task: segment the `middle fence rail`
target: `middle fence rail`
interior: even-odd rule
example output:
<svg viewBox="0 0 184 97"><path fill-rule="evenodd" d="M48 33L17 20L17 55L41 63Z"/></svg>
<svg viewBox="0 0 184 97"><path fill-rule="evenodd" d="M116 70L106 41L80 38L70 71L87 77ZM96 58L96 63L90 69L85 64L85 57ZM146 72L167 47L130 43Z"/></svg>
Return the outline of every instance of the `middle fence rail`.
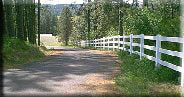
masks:
<svg viewBox="0 0 184 97"><path fill-rule="evenodd" d="M111 49L114 51L115 49L119 49L124 51L128 51L130 54L135 53L133 54L138 54L140 57L141 60L144 57L150 60L155 62L155 67L158 68L162 65L179 72L181 73L181 85L183 89L184 87L184 48L184 38L178 37L165 37L160 35L154 36L147 36L143 34L137 35L129 34L131 35L125 36L119 36L105 37L98 39L87 41L81 41L76 44L79 46L86 47L91 46L96 48L107 49ZM164 42L162 41L169 42L180 43L182 46L182 52L169 50L161 48L161 42ZM178 66L174 64L170 63L166 61L161 60L161 55L162 53L167 55L174 56L178 57L182 59L182 65L180 66ZM155 57L153 56L148 55L144 53L144 49L146 49L150 50L155 51ZM155 46L145 45L144 40L152 40L156 42L155 44L156 44ZM133 47L139 47L139 50L137 51L134 50ZM136 43L135 44L134 39L139 39L138 43ZM126 46L129 46L129 48L126 48Z"/></svg>

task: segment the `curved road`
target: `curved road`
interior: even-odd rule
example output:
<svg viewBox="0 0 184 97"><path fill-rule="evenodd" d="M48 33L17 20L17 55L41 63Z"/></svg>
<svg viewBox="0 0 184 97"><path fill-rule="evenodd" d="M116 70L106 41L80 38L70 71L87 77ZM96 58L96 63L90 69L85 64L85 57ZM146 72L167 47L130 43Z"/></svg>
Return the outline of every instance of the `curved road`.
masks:
<svg viewBox="0 0 184 97"><path fill-rule="evenodd" d="M94 50L86 50L78 48L64 48L58 47L60 48L53 48L57 51L61 52L61 53L51 57L48 59L43 61L37 62L35 62L31 64L27 64L27 67L24 68L8 70L8 71L4 73L4 94L8 97L70 97L83 96L85 97L101 95L102 92L97 91L96 87L97 87L104 84L102 83L98 83L99 80L104 81L105 79L107 84L112 84L112 81L108 82L108 77L109 79L112 74L113 68L113 64L115 64L115 60L113 57L115 56L100 54L98 53ZM100 87L103 88L107 88L104 86ZM100 89L103 90L107 90L105 89ZM97 80L97 82L94 81Z"/></svg>

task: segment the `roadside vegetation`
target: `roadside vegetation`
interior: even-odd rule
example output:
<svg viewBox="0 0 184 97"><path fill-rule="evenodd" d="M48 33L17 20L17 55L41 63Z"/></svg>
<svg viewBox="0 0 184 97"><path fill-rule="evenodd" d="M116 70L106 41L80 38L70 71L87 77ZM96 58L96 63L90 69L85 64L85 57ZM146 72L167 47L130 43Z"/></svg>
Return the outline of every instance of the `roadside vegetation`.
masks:
<svg viewBox="0 0 184 97"><path fill-rule="evenodd" d="M136 96L157 97L180 97L180 90L179 85L180 87L178 76L175 75L180 73L165 67L161 66L161 68L157 70L158 69L155 69L155 63L147 59L140 60L138 55L131 55L127 52L121 51L122 52L118 52L119 60L121 60L121 64L120 66L121 70L115 79L117 89L124 95L129 96Z"/></svg>
<svg viewBox="0 0 184 97"><path fill-rule="evenodd" d="M44 49L41 47L39 47L35 45L31 44L27 42L22 42L21 40L13 38L4 38L3 52L4 68L6 69L11 68L15 68L23 66L23 64L25 64L35 61L39 60L45 57L46 55L45 56L46 49Z"/></svg>

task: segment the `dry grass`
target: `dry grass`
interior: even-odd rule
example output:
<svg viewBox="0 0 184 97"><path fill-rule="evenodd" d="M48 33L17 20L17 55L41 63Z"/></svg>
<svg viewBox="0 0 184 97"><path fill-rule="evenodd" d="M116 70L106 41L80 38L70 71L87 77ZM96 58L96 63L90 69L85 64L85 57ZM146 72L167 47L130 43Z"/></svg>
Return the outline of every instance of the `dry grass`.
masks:
<svg viewBox="0 0 184 97"><path fill-rule="evenodd" d="M42 36L40 37L41 45L46 46L61 46L61 44L62 43L58 42L58 38L55 36Z"/></svg>
<svg viewBox="0 0 184 97"><path fill-rule="evenodd" d="M113 70L112 75L108 76L104 76L99 74L95 74L88 77L85 83L86 84L82 86L84 86L84 89L88 89L89 91L93 91L93 92L97 94L95 95L102 95L104 97L111 95L114 95L114 96L115 97L115 95L119 95L121 94L117 91L117 90L115 86L115 83L114 76L117 75L117 74L120 70L119 64L117 62L114 66ZM95 54L99 54L113 56L109 58L107 58L107 61L111 60L116 61L117 61L117 58L114 52L110 51L104 51L96 50L92 50ZM113 57L114 55L116 57Z"/></svg>

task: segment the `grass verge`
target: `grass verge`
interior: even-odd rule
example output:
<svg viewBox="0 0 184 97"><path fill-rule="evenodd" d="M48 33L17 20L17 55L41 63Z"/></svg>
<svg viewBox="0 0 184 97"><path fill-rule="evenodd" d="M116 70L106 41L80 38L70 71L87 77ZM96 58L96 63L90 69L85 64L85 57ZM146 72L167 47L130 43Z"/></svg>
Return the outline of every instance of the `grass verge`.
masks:
<svg viewBox="0 0 184 97"><path fill-rule="evenodd" d="M117 89L124 95L130 97L181 97L179 88L178 75L179 73L172 70L163 66L158 70L155 69L154 62L150 61L147 59L139 60L139 56L135 55L129 55L129 53L125 52L121 51L123 52L118 52L119 59L122 61L121 66L120 64L121 71L115 79Z"/></svg>
<svg viewBox="0 0 184 97"><path fill-rule="evenodd" d="M46 56L44 52L44 49L40 47L38 47L35 45L30 44L27 42L22 41L14 38L6 38L8 37L4 38L3 49L3 57L4 63L3 67L4 65L4 70L6 70L10 68L15 68L20 67L25 65L22 64L26 64L31 62L40 60Z"/></svg>

